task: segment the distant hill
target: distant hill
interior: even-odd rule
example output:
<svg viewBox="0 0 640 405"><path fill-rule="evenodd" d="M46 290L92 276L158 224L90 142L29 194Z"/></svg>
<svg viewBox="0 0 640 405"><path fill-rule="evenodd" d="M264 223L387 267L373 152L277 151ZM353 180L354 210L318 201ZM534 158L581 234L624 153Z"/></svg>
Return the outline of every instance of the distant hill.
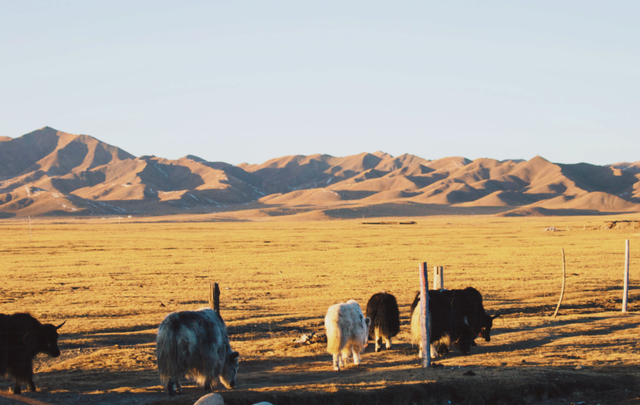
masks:
<svg viewBox="0 0 640 405"><path fill-rule="evenodd" d="M344 157L326 155L290 156L275 158L261 164L242 164L235 166L221 162L209 162L192 155L173 160L150 156L135 157L123 150L86 135L73 135L45 127L15 139L0 137L0 217L47 215L163 215L183 213L204 213L241 210L256 216L301 215L311 218L432 215L476 213L511 216L530 215L570 215L633 212L640 212L640 162L600 166L583 163L570 165L553 163L539 156L527 161L519 160L467 159L460 156L431 160L408 154L395 157L381 151Z"/></svg>

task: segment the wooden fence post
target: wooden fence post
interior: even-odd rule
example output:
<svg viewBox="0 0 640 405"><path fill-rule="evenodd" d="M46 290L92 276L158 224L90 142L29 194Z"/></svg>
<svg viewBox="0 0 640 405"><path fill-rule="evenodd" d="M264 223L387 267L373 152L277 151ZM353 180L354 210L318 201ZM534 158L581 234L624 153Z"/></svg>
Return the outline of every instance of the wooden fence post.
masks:
<svg viewBox="0 0 640 405"><path fill-rule="evenodd" d="M214 310L220 315L220 301L219 303L220 292L219 288L218 283L211 283L210 286L209 303L210 307Z"/></svg>
<svg viewBox="0 0 640 405"><path fill-rule="evenodd" d="M625 250L625 263L624 278L624 282L622 302L622 313L626 313L627 311L628 296L629 274L630 248L629 241L627 238L625 245L626 249Z"/></svg>
<svg viewBox="0 0 640 405"><path fill-rule="evenodd" d="M421 310L420 314L421 324L422 346L422 357L423 355L422 364L423 368L427 368L431 367L430 332L428 327L429 315L428 284L428 277L427 262L420 263L419 271L420 275L420 290L421 294L420 305Z"/></svg>
<svg viewBox="0 0 640 405"><path fill-rule="evenodd" d="M443 290L444 288L443 266L434 266L434 290Z"/></svg>
<svg viewBox="0 0 640 405"><path fill-rule="evenodd" d="M561 293L556 309L553 315L553 319L557 316L558 312L564 297L566 281L566 266L564 249L563 248L561 249L562 255L562 261L563 275Z"/></svg>

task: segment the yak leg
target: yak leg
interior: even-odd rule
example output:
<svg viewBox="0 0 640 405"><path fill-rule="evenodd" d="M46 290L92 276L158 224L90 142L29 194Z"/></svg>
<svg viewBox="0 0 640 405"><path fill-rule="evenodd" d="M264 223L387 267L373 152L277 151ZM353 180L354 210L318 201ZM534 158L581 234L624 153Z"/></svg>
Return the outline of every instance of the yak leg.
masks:
<svg viewBox="0 0 640 405"><path fill-rule="evenodd" d="M456 346L460 352L461 352L465 355L469 355L470 353L470 349L471 343L470 345L470 340L466 334L462 334L462 335L456 343Z"/></svg>
<svg viewBox="0 0 640 405"><path fill-rule="evenodd" d="M25 372L27 379L26 379L28 386L28 390L32 392L36 392L36 388L33 379L33 365L31 361L31 359L26 366L25 368Z"/></svg>
<svg viewBox="0 0 640 405"><path fill-rule="evenodd" d="M375 352L379 352L380 350L381 342L381 338L379 334L379 330L376 326L375 331Z"/></svg>
<svg viewBox="0 0 640 405"><path fill-rule="evenodd" d="M174 395L176 394L174 386L174 382L173 379L170 378L167 383L166 388L167 394L170 395Z"/></svg>
<svg viewBox="0 0 640 405"><path fill-rule="evenodd" d="M333 367L335 371L340 371L341 362L341 354L339 353L335 353L337 354L333 354Z"/></svg>
<svg viewBox="0 0 640 405"><path fill-rule="evenodd" d="M169 380L166 387L167 393L168 395L172 396L176 394L181 394L182 390L180 382L178 378L169 378Z"/></svg>
<svg viewBox="0 0 640 405"><path fill-rule="evenodd" d="M15 378L15 383L12 391L14 395L15 394L22 394L21 386L22 381L23 382L27 383L29 391L35 391L35 385L33 381L33 366L31 360L29 360L16 364L10 365L10 369L9 372L14 376L20 376Z"/></svg>
<svg viewBox="0 0 640 405"><path fill-rule="evenodd" d="M33 377L30 377L29 382L28 380L29 391L34 392L36 392L36 388L33 379Z"/></svg>
<svg viewBox="0 0 640 405"><path fill-rule="evenodd" d="M204 384L204 390L207 391L211 391L212 389L212 380L207 378Z"/></svg>
<svg viewBox="0 0 640 405"><path fill-rule="evenodd" d="M361 347L353 345L351 349L353 354L354 363L355 365L359 365L360 363L360 348Z"/></svg>
<svg viewBox="0 0 640 405"><path fill-rule="evenodd" d="M437 358L439 354L437 349L435 345L433 343L431 344L430 345L430 355L432 359L436 359Z"/></svg>
<svg viewBox="0 0 640 405"><path fill-rule="evenodd" d="M384 337L383 339L385 342L385 346L387 350L391 349L392 345L391 340L392 339L388 337Z"/></svg>
<svg viewBox="0 0 640 405"><path fill-rule="evenodd" d="M349 341L346 346L343 348L341 356L342 361L342 365L343 367L346 366L347 363L351 353L352 344Z"/></svg>

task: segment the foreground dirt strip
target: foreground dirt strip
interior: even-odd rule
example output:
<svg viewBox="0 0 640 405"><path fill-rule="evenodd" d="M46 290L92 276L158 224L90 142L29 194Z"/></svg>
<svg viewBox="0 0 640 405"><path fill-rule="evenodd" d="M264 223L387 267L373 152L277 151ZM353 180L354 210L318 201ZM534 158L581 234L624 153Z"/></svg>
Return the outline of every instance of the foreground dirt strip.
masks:
<svg viewBox="0 0 640 405"><path fill-rule="evenodd" d="M566 371L532 372L523 379L506 381L498 370L477 370L477 374L463 378L453 378L419 383L395 384L386 386L345 384L332 392L308 390L303 387L291 387L292 391L283 391L281 386L277 389L219 391L227 405L249 405L264 401L279 405L369 404L373 405L394 404L400 405L425 404L537 404L598 403L603 405L640 404L640 380L637 375L611 375L605 372L597 372L584 374ZM192 388L185 391L184 395L173 397L166 397L161 400L151 403L151 405L192 405L204 392L200 389Z"/></svg>
<svg viewBox="0 0 640 405"><path fill-rule="evenodd" d="M33 405L52 405L45 402L40 401L32 398L26 397L19 395L8 394L0 392L0 404L5 404L10 405L20 403L25 403Z"/></svg>

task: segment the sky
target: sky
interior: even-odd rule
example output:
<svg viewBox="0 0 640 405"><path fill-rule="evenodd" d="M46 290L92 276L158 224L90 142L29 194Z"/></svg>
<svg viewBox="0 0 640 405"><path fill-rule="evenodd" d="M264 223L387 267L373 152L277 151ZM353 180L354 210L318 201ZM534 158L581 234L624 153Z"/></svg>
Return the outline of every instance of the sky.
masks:
<svg viewBox="0 0 640 405"><path fill-rule="evenodd" d="M138 156L150 154L174 160L189 154L211 161L260 163L287 155L329 154L337 157L382 150L395 156L408 153L430 160L460 155L467 158L526 159L539 155L553 162L605 164L640 161L640 1L618 1L489 1L374 1L241 1L36 1L0 0L0 135L15 138L45 126L73 134L86 134Z"/></svg>

